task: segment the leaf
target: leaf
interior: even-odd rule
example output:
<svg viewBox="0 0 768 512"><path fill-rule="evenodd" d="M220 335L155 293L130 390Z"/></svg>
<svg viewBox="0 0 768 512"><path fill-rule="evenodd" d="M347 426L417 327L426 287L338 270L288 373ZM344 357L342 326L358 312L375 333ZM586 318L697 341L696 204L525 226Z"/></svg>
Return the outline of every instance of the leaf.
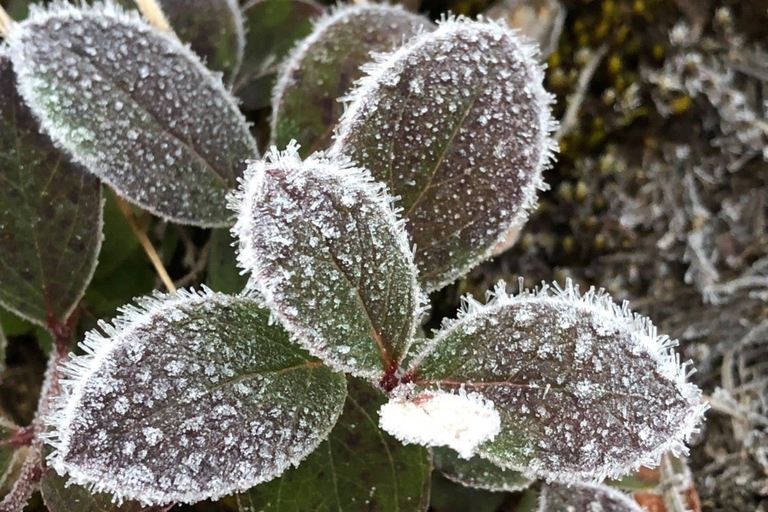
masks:
<svg viewBox="0 0 768 512"><path fill-rule="evenodd" d="M416 279L416 270L405 232L391 207L383 185L374 183L366 172L341 160L329 161L320 153L301 162L294 144L283 152L271 151L263 161L252 163L239 194L232 201L232 206L239 214L234 230L239 240L238 264L252 273L248 286L261 292L273 313L305 348L334 368L371 380L394 374L408 349L422 313L423 298Z"/></svg>
<svg viewBox="0 0 768 512"><path fill-rule="evenodd" d="M463 486L447 479L439 471L433 472L432 495L430 506L430 511L439 512L499 512L505 499L505 494L486 491Z"/></svg>
<svg viewBox="0 0 768 512"><path fill-rule="evenodd" d="M247 277L242 274L237 264L235 251L233 247L235 241L227 230L218 229L211 232L209 259L207 269L206 285L216 291L233 294L238 294L244 290L248 281Z"/></svg>
<svg viewBox="0 0 768 512"><path fill-rule="evenodd" d="M140 512L145 511L144 507L136 501L130 501L120 504L114 503L112 495L101 493L91 493L82 486L74 485L67 485L67 479L59 475L54 471L47 471L43 476L40 486L43 500L49 512Z"/></svg>
<svg viewBox="0 0 768 512"><path fill-rule="evenodd" d="M377 409L387 400L382 394L361 381L352 380L344 412L327 440L297 468L287 471L279 479L256 487L237 497L241 512L263 512L346 511L364 510L371 511L425 511L429 503L431 467L429 453L425 448L414 446L407 447L378 428Z"/></svg>
<svg viewBox="0 0 768 512"><path fill-rule="evenodd" d="M137 13L126 13L111 3L82 8L56 3L47 10L36 8L28 19L16 25L9 38L12 59L17 70L21 94L39 118L45 131L87 168L132 202L168 220L207 227L228 225L231 220L224 198L244 169L246 159L258 157L256 145L241 114L218 78L205 68L194 54L174 37L160 33L142 21Z"/></svg>
<svg viewBox="0 0 768 512"><path fill-rule="evenodd" d="M686 381L686 365L681 366L671 348L675 343L658 334L649 319L631 313L626 304L618 307L607 294L591 289L582 296L569 280L564 289L556 285L554 295L548 286L514 296L507 295L501 282L487 305L481 306L468 296L458 319L444 325L432 341L432 349L418 356L402 381L411 382L395 395L408 393L409 401L394 400L382 409L382 425L399 425L399 438L420 441L417 436L428 428L424 419L407 423L397 419L415 408L429 411L446 425L467 425L464 431L456 431L453 442L471 454L478 454L498 465L520 471L527 477L568 482L600 479L622 475L641 465L657 465L664 451L683 452L706 407L700 404L701 390ZM493 418L486 408L490 407L500 418L500 431L495 435L488 425ZM446 397L455 397L459 410Z"/></svg>
<svg viewBox="0 0 768 512"><path fill-rule="evenodd" d="M433 449L434 467L449 479L465 486L497 492L510 492L523 490L531 485L532 481L518 472L500 467L480 457L476 456L468 460L461 457L454 451L448 448L438 447Z"/></svg>
<svg viewBox="0 0 768 512"><path fill-rule="evenodd" d="M182 41L189 43L193 52L201 57L208 69L224 73L224 82L231 85L242 61L245 42L245 32L240 8L236 0L159 0L162 9L174 31Z"/></svg>
<svg viewBox="0 0 768 512"><path fill-rule="evenodd" d="M251 0L242 7L243 15L249 29L246 35L246 44L243 63L233 89L242 101L242 107L251 110L267 107L271 104L271 95L280 65L298 41L309 35L312 30L312 20L324 12L324 7L312 0Z"/></svg>
<svg viewBox="0 0 768 512"><path fill-rule="evenodd" d="M39 129L38 124L16 91L14 70L5 50L0 50L0 184L0 305L36 324L45 326L49 319L62 320L68 317L81 298L93 274L101 245L102 207L101 191L99 181L79 166L70 162Z"/></svg>
<svg viewBox="0 0 768 512"><path fill-rule="evenodd" d="M53 452L49 462L59 474L68 474L73 482L96 492L105 492L146 504L191 503L244 490L275 477L313 451L327 435L340 415L346 394L345 376L336 374L293 344L281 327L268 324L269 312L250 299L203 291L139 299L137 307L126 307L113 324L100 324L107 337L91 330L82 345L87 354L68 363L65 395L51 418Z"/></svg>
<svg viewBox="0 0 768 512"><path fill-rule="evenodd" d="M349 97L351 102L341 121L331 155L347 155L356 165L369 169L376 180L388 185L391 195L396 196L416 251L416 260L426 291L434 291L452 282L489 257L492 249L515 226L521 226L536 203L538 189L543 189L542 170L549 166L553 151L551 97L542 87L543 72L533 49L512 31L494 24L453 18L443 21L435 32L422 34L377 63Z"/></svg>
<svg viewBox="0 0 768 512"><path fill-rule="evenodd" d="M0 491L2 489L12 472L18 456L15 445L8 443L15 433L18 427L4 417L0 415Z"/></svg>
<svg viewBox="0 0 768 512"><path fill-rule="evenodd" d="M0 324L0 382L2 382L3 375L6 369L6 362L7 342L7 338L3 330L2 324Z"/></svg>
<svg viewBox="0 0 768 512"><path fill-rule="evenodd" d="M276 83L273 99L272 136L277 147L284 147L293 139L302 146L301 155L305 156L330 146L334 129L345 108L338 100L349 92L355 81L363 76L362 66L372 60L371 52L384 52L393 50L420 32L432 30L433 24L424 17L406 12L401 7L363 3L340 7L316 23L311 34L299 44L287 59Z"/></svg>
<svg viewBox="0 0 768 512"><path fill-rule="evenodd" d="M553 484L543 486L539 499L539 504L537 512L559 512L590 511L594 510L602 512L645 512L640 506L624 494L607 486L581 483L568 486Z"/></svg>

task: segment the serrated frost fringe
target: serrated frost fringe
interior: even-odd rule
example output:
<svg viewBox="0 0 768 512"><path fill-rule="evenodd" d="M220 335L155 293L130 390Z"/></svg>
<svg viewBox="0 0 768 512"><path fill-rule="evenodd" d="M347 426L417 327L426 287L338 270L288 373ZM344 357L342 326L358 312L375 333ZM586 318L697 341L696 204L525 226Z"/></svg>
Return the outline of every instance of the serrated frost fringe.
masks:
<svg viewBox="0 0 768 512"><path fill-rule="evenodd" d="M317 152L302 160L298 152L300 146L292 140L284 151L279 151L274 145L261 160L252 162L240 180L241 187L228 196L228 207L236 213L238 219L230 232L237 241L237 261L242 271L252 273L243 293L260 295L279 321L300 343L309 352L339 370L358 375L361 371L340 361L328 361L328 355L323 349L325 345L319 346L304 341L302 334L308 334L277 308L272 275L261 264L260 256L254 253L245 241L254 230L253 210L262 190L267 167L277 167L286 172L307 172L303 169L311 169L314 175L324 174L335 177L343 183L345 189L360 189L372 203L377 204L397 235L397 247L405 257L413 275L412 292L418 305L415 309L409 339L413 339L415 331L428 308L428 299L421 289L417 279L418 271L414 262L414 249L410 244L403 219L399 217L401 209L395 206L396 199L388 193L386 185L376 182L367 170L357 167L346 157L328 158L325 152ZM364 376L371 379L378 379L382 375L378 373Z"/></svg>
<svg viewBox="0 0 768 512"><path fill-rule="evenodd" d="M552 166L559 146L553 136L558 126L557 120L553 117L551 107L555 102L555 97L546 91L543 86L545 66L538 61L539 51L537 44L520 35L518 31L498 20L488 20L479 15L477 22L463 16L446 15L438 23L438 28L432 32L422 32L399 48L390 53L374 54L374 61L362 66L365 75L355 82L355 86L349 94L339 100L348 105L334 132L334 143L328 151L329 156L334 157L342 152L340 143L344 138L350 120L357 116L359 111L368 110L372 93L386 75L391 73L408 55L419 50L423 46L432 41L471 26L491 32L495 35L508 38L517 46L523 56L525 66L532 73L533 78L529 84L538 103L540 131L538 144L541 148L539 159L531 187L524 190L524 198L518 214L510 221L509 225L489 247L478 254L473 264L454 272L429 290L434 291L442 288L492 256L493 248L505 240L509 231L526 223L531 212L535 210L538 203L538 191L548 190L549 186L543 181L543 172Z"/></svg>
<svg viewBox="0 0 768 512"><path fill-rule="evenodd" d="M285 91L290 85L293 72L299 68L302 61L314 44L324 36L326 31L340 21L363 12L379 12L386 14L410 15L417 19L421 19L418 15L408 12L399 4L394 5L363 2L350 4L338 3L333 6L324 14L313 21L311 34L298 42L283 61L278 72L278 76L272 91L272 100L273 112L270 120L271 136L271 144L274 144L274 138L277 131L277 117L276 112Z"/></svg>
<svg viewBox="0 0 768 512"><path fill-rule="evenodd" d="M226 301L234 298L211 290L204 285L200 291L183 289L173 294L156 291L152 295L135 299L135 304L129 304L119 308L120 315L110 322L99 321L98 328L86 333L84 339L78 346L86 353L80 356L71 355L62 367L61 394L52 400L49 412L43 419L49 429L42 437L54 450L47 458L49 463L60 475L69 477L69 482L86 487L90 492L107 492L114 495L115 502L121 503L125 499L137 499L146 503L147 497L125 496L105 482L92 482L86 475L64 461L68 446L70 433L67 429L74 419L76 406L82 397L88 380L102 365L112 352L121 346L121 342L130 337L132 330L152 323L155 317L173 309L180 304L206 300L214 296Z"/></svg>
<svg viewBox="0 0 768 512"><path fill-rule="evenodd" d="M618 478L642 467L655 467L659 465L663 454L670 451L675 457L688 454L687 444L695 433L699 432L699 425L709 407L709 403L700 403L701 393L698 387L686 380L695 372L689 368L691 361L681 363L679 355L672 350L679 343L658 332L657 328L648 317L632 312L627 300L618 305L603 288L590 287L583 295L569 277L564 286L542 282L540 287L525 290L521 277L518 294L507 294L504 281L498 282L494 289L486 293L486 304L481 303L468 294L462 298L462 304L456 319L445 319L433 338L425 346L423 352L413 359L411 370L418 368L425 357L456 327L482 316L492 315L495 311L513 304L540 302L559 302L567 306L581 308L610 322L621 326L634 334L633 338L656 362L659 373L673 383L680 394L693 407L674 435L651 452L644 454L628 466L606 468L598 472L586 470L580 473L566 472L548 472L543 468L516 467L508 466L485 453L480 455L498 465L522 472L527 477L535 479L544 476L545 480L566 483L589 482L597 483L609 478Z"/></svg>

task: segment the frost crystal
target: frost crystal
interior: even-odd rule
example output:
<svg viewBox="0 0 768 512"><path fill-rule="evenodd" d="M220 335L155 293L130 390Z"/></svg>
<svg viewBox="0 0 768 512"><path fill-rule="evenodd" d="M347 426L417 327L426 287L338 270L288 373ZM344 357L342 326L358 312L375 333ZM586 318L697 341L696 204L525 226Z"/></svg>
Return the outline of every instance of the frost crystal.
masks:
<svg viewBox="0 0 768 512"><path fill-rule="evenodd" d="M357 165L369 169L376 180L387 185L404 211L407 229L416 248L416 262L427 291L445 286L491 255L491 250L512 228L522 225L536 202L537 189L543 189L542 170L548 166L553 155L551 97L542 87L543 73L535 50L509 29L496 24L453 18L443 21L435 32L423 33L398 50L366 68L369 73L347 99L351 103L340 123L331 155L346 155Z"/></svg>
<svg viewBox="0 0 768 512"><path fill-rule="evenodd" d="M329 433L341 412L346 394L345 378L327 368L292 343L282 328L268 324L269 313L253 300L205 291L201 293L187 292L141 299L138 307L126 307L113 324L100 323L106 337L93 330L87 334L82 347L88 355L72 359L67 366L64 393L48 421L52 428L50 443L56 448L49 461L57 472L94 491L101 491L151 504L178 502L191 503L248 489L255 484L272 479L311 453Z"/></svg>
<svg viewBox="0 0 768 512"><path fill-rule="evenodd" d="M569 486L561 485L546 485L542 488L536 512L644 512L645 509L640 507L637 503L621 492L604 485L593 485L581 483Z"/></svg>
<svg viewBox="0 0 768 512"><path fill-rule="evenodd" d="M478 447L477 453L498 465L521 471L528 477L571 482L622 475L641 465L655 466L664 451L683 452L706 407L700 404L701 391L686 381L686 369L670 349L674 344L665 336L659 336L650 321L613 302L607 294L591 289L583 296L569 281L563 289L556 285L554 295L549 286L510 297L499 284L492 299L485 307L468 297L458 319L446 323L423 354L417 357L407 375L418 392L445 391L478 393L495 404L503 425L497 438Z"/></svg>
<svg viewBox="0 0 768 512"><path fill-rule="evenodd" d="M395 371L407 351L422 313L423 297L417 282L417 272L405 232L382 185L373 182L369 174L341 160L329 161L321 154L315 154L302 163L294 144L283 152L271 151L263 161L253 163L246 173L241 192L233 197L231 207L239 213L233 233L239 240L238 260L241 267L252 272L248 287L259 290L277 318L309 350L335 368L369 379L379 379L385 371Z"/></svg>
<svg viewBox="0 0 768 512"><path fill-rule="evenodd" d="M447 446L456 451L461 457L468 459L474 455L477 447L483 442L493 440L500 430L500 417L494 406L493 402L476 393L464 393L424 392L412 398L398 397L383 405L380 410L380 426L403 443L415 443L427 446Z"/></svg>
<svg viewBox="0 0 768 512"><path fill-rule="evenodd" d="M423 30L431 30L434 26L427 18L405 11L402 7L380 4L355 3L345 6L340 6L316 22L310 35L300 43L287 59L274 89L272 125L273 140L281 148L295 138L307 153L328 148L332 141L333 128L344 111L344 106L337 100L348 93L354 82L364 74L361 67L373 59L372 52L390 52Z"/></svg>
<svg viewBox="0 0 768 512"><path fill-rule="evenodd" d="M129 200L150 211L175 222L206 226L229 225L231 213L226 210L226 196L244 170L246 160L259 155L245 120L219 78L206 69L197 57L174 37L158 32L148 25L135 13L126 13L110 2L82 8L56 2L46 10L33 7L31 16L17 25L10 35L8 42L22 95L40 121L43 129L78 161Z"/></svg>

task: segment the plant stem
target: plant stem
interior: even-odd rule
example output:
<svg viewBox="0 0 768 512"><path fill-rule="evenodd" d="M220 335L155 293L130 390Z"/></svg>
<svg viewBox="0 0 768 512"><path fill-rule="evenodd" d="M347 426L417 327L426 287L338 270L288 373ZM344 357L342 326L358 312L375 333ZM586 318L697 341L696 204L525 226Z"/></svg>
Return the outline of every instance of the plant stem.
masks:
<svg viewBox="0 0 768 512"><path fill-rule="evenodd" d="M8 38L12 29L13 25L15 24L14 20L10 17L1 4L0 6L0 33L4 38Z"/></svg>
<svg viewBox="0 0 768 512"><path fill-rule="evenodd" d="M129 204L115 194L118 205L133 231L153 265L160 278L168 290L174 293L177 291L173 282L167 272L156 250L144 231L139 225L133 212Z"/></svg>
<svg viewBox="0 0 768 512"><path fill-rule="evenodd" d="M29 446L29 450L20 473L11 490L0 502L0 512L21 512L36 488L45 471L43 456L43 443L41 435L45 432L45 417L49 412L52 399L60 394L61 364L68 355L73 335L73 325L77 316L74 315L64 322L59 322L54 319L48 319L48 329L54 339L55 346L46 370L40 397L34 419L30 427L32 438Z"/></svg>
<svg viewBox="0 0 768 512"><path fill-rule="evenodd" d="M135 0L136 4L149 23L162 32L173 33L173 31L164 14L161 7L156 0Z"/></svg>

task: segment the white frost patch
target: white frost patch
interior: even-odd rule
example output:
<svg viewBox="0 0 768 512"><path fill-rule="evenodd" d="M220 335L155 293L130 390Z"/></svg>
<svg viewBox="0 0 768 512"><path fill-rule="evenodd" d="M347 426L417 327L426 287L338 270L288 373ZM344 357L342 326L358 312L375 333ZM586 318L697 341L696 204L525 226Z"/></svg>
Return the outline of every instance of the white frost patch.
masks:
<svg viewBox="0 0 768 512"><path fill-rule="evenodd" d="M396 398L383 405L380 410L380 426L385 430L405 444L415 443L427 446L446 446L451 448L464 458L469 459L475 454L475 449L483 442L492 440L500 432L501 421L492 401L487 400L477 393L467 393L463 391L459 395L445 392L425 392L411 399Z"/></svg>

